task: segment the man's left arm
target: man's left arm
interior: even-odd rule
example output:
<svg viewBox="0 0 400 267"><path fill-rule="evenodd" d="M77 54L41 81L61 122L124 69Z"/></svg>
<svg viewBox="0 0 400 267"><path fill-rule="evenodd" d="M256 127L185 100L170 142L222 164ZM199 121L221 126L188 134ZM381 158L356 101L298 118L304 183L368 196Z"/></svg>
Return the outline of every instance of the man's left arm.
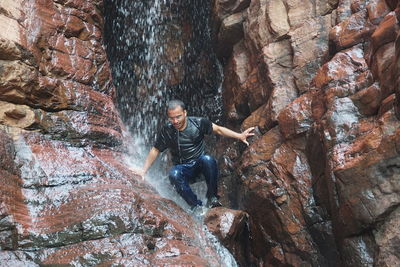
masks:
<svg viewBox="0 0 400 267"><path fill-rule="evenodd" d="M249 145L247 138L251 136L254 136L254 133L252 133L255 127L251 127L240 133L235 132L225 127L212 123L212 128L213 132L222 136L234 138L240 140L246 144L247 145Z"/></svg>

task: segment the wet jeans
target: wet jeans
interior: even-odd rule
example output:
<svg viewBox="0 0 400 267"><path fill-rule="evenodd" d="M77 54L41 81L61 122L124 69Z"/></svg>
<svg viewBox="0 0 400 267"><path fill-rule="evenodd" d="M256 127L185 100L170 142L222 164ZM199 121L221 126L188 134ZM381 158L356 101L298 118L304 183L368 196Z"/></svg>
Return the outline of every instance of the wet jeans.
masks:
<svg viewBox="0 0 400 267"><path fill-rule="evenodd" d="M195 178L201 174L203 174L205 178L207 186L207 199L217 195L217 188L218 170L216 160L211 156L207 155L203 155L196 160L189 163L175 165L169 172L169 177L171 184L173 184L175 188L181 197L192 207L199 205L202 205L202 203L197 197L192 190L189 185Z"/></svg>

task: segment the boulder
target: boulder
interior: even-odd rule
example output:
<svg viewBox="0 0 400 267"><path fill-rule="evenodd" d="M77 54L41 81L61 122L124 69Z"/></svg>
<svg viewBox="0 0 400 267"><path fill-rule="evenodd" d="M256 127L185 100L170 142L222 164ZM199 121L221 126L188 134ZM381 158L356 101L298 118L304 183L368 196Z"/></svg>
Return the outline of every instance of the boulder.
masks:
<svg viewBox="0 0 400 267"><path fill-rule="evenodd" d="M390 10L387 4L387 1L383 0L375 0L368 3L367 7L368 17L369 21L373 24L378 25L382 20L390 11Z"/></svg>
<svg viewBox="0 0 400 267"><path fill-rule="evenodd" d="M313 92L309 92L304 94L296 99L281 111L278 117L278 121L279 127L285 139L289 139L303 133L307 132L311 127L313 122L312 113L312 108Z"/></svg>
<svg viewBox="0 0 400 267"><path fill-rule="evenodd" d="M216 236L226 248L228 248L235 257L238 263L244 265L249 264L249 256L247 247L249 243L249 217L247 213L243 211L230 209L221 207L209 209L205 217L204 222L210 232Z"/></svg>
<svg viewBox="0 0 400 267"><path fill-rule="evenodd" d="M367 19L367 12L364 10L358 12L334 27L332 29L329 34L329 39L334 45L334 50L339 51L353 46L360 43L364 42L372 33L375 29L375 26L370 23Z"/></svg>
<svg viewBox="0 0 400 267"><path fill-rule="evenodd" d="M311 18L305 21L289 32L291 39L291 45L293 52L293 73L296 85L300 93L306 92L310 87L313 78L318 69L328 58L328 33L331 27L331 15L325 15L327 16L316 18Z"/></svg>

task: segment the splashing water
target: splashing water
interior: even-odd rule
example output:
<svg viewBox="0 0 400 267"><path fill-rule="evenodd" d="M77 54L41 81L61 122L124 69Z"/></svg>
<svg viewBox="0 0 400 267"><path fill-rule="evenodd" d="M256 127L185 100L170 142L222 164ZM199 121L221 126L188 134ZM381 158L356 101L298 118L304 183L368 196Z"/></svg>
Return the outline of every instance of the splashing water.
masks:
<svg viewBox="0 0 400 267"><path fill-rule="evenodd" d="M221 88L222 84L222 70L213 51L208 24L210 5L197 0L152 0L140 1L118 0L105 0L105 42L113 76L113 81L117 90L117 105L123 120L132 135L132 143L128 148L132 157L126 159L127 164L137 168L141 167L149 150L155 139L158 130L166 120L165 109L166 104L170 99L177 98L186 102L189 115L209 117L213 122L219 123L222 116ZM168 155L162 154L149 171L148 180L163 197L173 200L187 211L189 207L171 186L165 173L168 168ZM205 235L199 236L200 243L212 245L221 258L224 266L236 266L235 259L203 226ZM193 190L205 204L206 182L199 182L191 186ZM202 216L197 221L202 224Z"/></svg>

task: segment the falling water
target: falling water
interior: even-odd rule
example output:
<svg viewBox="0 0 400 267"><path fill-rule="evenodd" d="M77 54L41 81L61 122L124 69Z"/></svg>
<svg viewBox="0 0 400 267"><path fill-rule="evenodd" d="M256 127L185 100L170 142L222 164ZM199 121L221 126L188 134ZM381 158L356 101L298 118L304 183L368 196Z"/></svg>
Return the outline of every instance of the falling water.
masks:
<svg viewBox="0 0 400 267"><path fill-rule="evenodd" d="M210 8L209 3L196 0L144 0L140 1L120 0L107 0L105 4L105 40L117 96L117 104L123 120L133 137L134 143L131 147L136 153L128 159L128 164L140 167L143 163L146 155L155 139L157 131L166 120L165 109L166 104L170 99L177 98L183 100L187 105L189 115L209 117L212 121L218 123L221 117L222 102L220 96L222 80L222 72L212 48L208 22ZM163 155L160 160L155 163L148 176L150 181L162 196L173 200L187 210L187 205L172 189L165 175L165 164L168 155ZM210 233L207 238L199 238L200 242L212 243L224 262L224 266L237 266L232 256ZM194 192L204 200L205 192L205 183L198 183L194 185Z"/></svg>
<svg viewBox="0 0 400 267"><path fill-rule="evenodd" d="M207 22L209 10L208 5L196 0L150 0L146 1L112 0L106 2L106 19L105 36L114 82L117 88L117 104L125 123L133 134L148 144L154 140L156 131L165 119L165 103L172 98L179 98L188 104L188 110L190 115L206 115L216 121L220 116L220 103L214 99L218 92L218 86L221 76L217 61L212 50Z"/></svg>

